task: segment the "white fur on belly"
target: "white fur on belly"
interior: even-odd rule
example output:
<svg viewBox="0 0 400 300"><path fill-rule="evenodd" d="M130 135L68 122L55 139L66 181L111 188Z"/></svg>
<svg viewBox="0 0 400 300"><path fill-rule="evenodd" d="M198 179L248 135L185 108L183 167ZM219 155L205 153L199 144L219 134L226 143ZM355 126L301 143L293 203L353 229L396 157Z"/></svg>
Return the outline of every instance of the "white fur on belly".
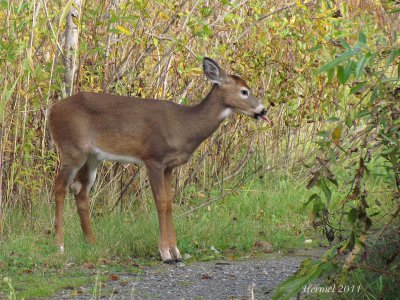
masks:
<svg viewBox="0 0 400 300"><path fill-rule="evenodd" d="M106 152L98 148L94 148L94 154L97 160L104 161L102 160L114 161L122 163L133 163L138 164L143 162L142 160L136 157L132 156L120 155Z"/></svg>

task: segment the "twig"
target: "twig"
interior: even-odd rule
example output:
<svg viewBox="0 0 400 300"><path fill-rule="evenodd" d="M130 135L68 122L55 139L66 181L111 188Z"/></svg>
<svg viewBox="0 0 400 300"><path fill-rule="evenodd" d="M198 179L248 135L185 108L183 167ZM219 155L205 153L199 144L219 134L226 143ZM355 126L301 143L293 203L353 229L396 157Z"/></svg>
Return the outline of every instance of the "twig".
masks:
<svg viewBox="0 0 400 300"><path fill-rule="evenodd" d="M391 217L391 218L388 223L385 224L385 225L380 232L378 236L378 239L376 240L380 239L383 233L393 221L399 214L400 212L400 207L399 205L396 211Z"/></svg>
<svg viewBox="0 0 400 300"><path fill-rule="evenodd" d="M354 267L360 268L372 271L378 273L390 275L395 277L399 277L400 279L400 273L387 271L385 270L376 268L372 266L366 265L357 264L353 264Z"/></svg>
<svg viewBox="0 0 400 300"><path fill-rule="evenodd" d="M131 59L129 58L136 48L135 44L130 50L126 58L120 65L120 70L112 80L106 85L107 89L110 87L123 77L128 71L126 67L127 62ZM183 0L178 6L176 10L177 12L170 20L166 27L161 34L161 36L165 36L167 34L171 27L176 21L180 16L179 15L179 14L181 10L184 6L186 4L187 0ZM150 44L146 49L139 57L132 68L129 68L129 71L134 70L136 70L137 67L141 61L152 53L155 49L156 48L154 44Z"/></svg>
<svg viewBox="0 0 400 300"><path fill-rule="evenodd" d="M234 190L233 188L232 191L228 193L224 193L217 197L208 201L208 202L202 204L183 213L177 216L177 218L181 217L198 210L206 206L207 206L212 203L222 199L226 197L226 196L231 194L235 191Z"/></svg>
<svg viewBox="0 0 400 300"><path fill-rule="evenodd" d="M298 5L295 3L288 5L280 8L268 14L261 17L257 20L250 24L232 43L236 43L237 42L252 28L260 22L269 17L282 11L293 7ZM306 6L310 6L314 4L314 1L304 4Z"/></svg>
<svg viewBox="0 0 400 300"><path fill-rule="evenodd" d="M119 203L122 199L123 195L124 195L128 188L134 180L139 173L141 168L141 166L138 167L138 168L128 183L129 184L126 184L124 189L121 192L119 198L111 210L112 213L116 207L117 207Z"/></svg>

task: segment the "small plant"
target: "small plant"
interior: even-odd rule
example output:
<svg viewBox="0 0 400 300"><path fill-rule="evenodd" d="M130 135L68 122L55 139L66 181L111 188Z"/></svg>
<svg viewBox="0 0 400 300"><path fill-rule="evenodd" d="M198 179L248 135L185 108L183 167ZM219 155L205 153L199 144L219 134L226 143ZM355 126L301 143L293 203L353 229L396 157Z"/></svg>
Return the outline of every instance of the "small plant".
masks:
<svg viewBox="0 0 400 300"><path fill-rule="evenodd" d="M98 274L97 273L94 286L92 292L92 299L100 299L102 295L101 294L102 282L101 282Z"/></svg>
<svg viewBox="0 0 400 300"><path fill-rule="evenodd" d="M11 279L9 277L5 277L4 280L4 281L8 287L9 289L9 291L7 297L8 300L14 300L18 299L16 297L16 293L14 287L13 287Z"/></svg>
<svg viewBox="0 0 400 300"><path fill-rule="evenodd" d="M361 268L374 271L377 275L369 276L369 280L381 282L380 288L372 283L360 292L376 295L380 298L386 293L393 295L400 293L394 281L399 274L390 271L399 269L400 242L396 232L399 228L400 198L400 69L400 49L398 42L390 43L387 39L379 38L368 43L366 35L360 30L357 42L351 47L343 37L339 42L343 50L332 60L320 68L319 73L327 73L327 82L334 84L335 73L339 87L338 94L343 93L343 102L338 103L337 111L326 129L320 132L317 142L319 149L311 169L311 178L307 186L314 191L304 206L311 208L311 217L314 228L321 228L328 242L335 244L321 259L304 263L298 274L284 283L277 292L275 299L285 299L298 292L307 284L325 275L330 274L330 282L334 284L343 284L354 279L352 272ZM387 243L380 242L384 234L392 236L393 247L387 247ZM378 192L374 189L376 180L383 182L386 190ZM380 260L371 260L372 253L380 251ZM382 211L382 201L386 201L389 207L388 212ZM353 109L347 111L350 102Z"/></svg>

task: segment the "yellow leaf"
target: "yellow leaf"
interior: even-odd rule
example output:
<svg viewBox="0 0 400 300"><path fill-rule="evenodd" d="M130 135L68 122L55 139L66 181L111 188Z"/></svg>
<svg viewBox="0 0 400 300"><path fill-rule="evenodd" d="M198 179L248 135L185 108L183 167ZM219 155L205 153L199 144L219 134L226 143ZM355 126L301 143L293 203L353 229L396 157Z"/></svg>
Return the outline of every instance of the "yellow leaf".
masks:
<svg viewBox="0 0 400 300"><path fill-rule="evenodd" d="M34 65L34 64L31 53L31 49L27 49L26 54L27 52L27 58L28 64L32 72L35 70Z"/></svg>
<svg viewBox="0 0 400 300"><path fill-rule="evenodd" d="M131 33L128 29L124 27L119 25L119 26L116 27L120 32L126 35L131 35Z"/></svg>
<svg viewBox="0 0 400 300"><path fill-rule="evenodd" d="M302 3L301 2L300 0L296 0L296 2L297 6L306 11L307 11L307 7Z"/></svg>
<svg viewBox="0 0 400 300"><path fill-rule="evenodd" d="M198 76L203 74L203 70L197 67L192 67L194 68L190 68L185 71L185 73L191 75Z"/></svg>
<svg viewBox="0 0 400 300"><path fill-rule="evenodd" d="M332 132L332 140L337 146L340 142L342 130L341 126L339 126L335 128Z"/></svg>
<svg viewBox="0 0 400 300"><path fill-rule="evenodd" d="M154 37L153 40L154 47L155 45L157 47L159 43L158 39Z"/></svg>

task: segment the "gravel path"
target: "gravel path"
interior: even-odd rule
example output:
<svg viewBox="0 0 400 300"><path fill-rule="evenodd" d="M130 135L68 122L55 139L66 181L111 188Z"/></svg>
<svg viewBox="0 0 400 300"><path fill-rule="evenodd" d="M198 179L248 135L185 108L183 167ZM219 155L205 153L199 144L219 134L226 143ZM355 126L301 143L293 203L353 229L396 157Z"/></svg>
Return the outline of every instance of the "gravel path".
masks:
<svg viewBox="0 0 400 300"><path fill-rule="evenodd" d="M96 298L129 299L164 299L168 300L193 299L252 299L253 294L255 299L270 299L276 286L285 279L296 271L304 257L300 256L280 256L264 258L236 261L198 262L179 266L162 265L143 268L139 274L124 274L112 275L109 282L102 286L100 294L96 294ZM64 291L53 299L90 299L94 296L89 292L93 286L80 291L81 295L71 291Z"/></svg>

